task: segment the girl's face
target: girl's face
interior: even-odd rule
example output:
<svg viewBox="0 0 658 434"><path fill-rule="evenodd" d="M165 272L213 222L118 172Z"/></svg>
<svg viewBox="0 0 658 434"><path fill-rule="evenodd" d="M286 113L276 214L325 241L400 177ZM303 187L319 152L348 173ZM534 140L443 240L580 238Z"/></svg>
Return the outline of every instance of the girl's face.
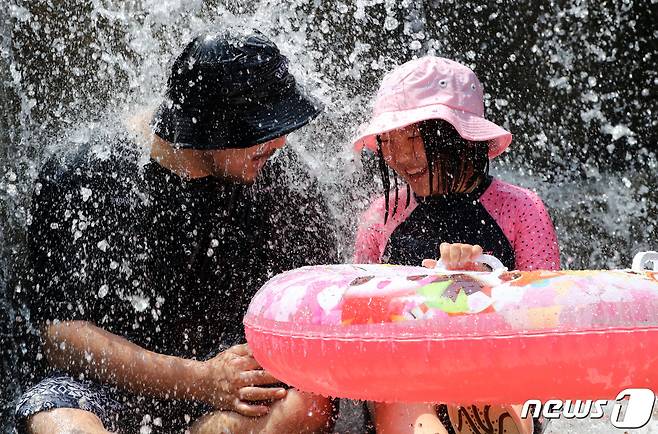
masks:
<svg viewBox="0 0 658 434"><path fill-rule="evenodd" d="M426 196L430 195L428 165L426 155L422 138L416 124L407 127L384 133L380 136L382 153L384 159L387 165L395 171L410 187L418 196ZM435 185L433 191L438 193L437 177L433 177Z"/></svg>
<svg viewBox="0 0 658 434"><path fill-rule="evenodd" d="M432 164L432 186L430 190L430 177L424 143L417 124L385 133L380 136L382 153L385 162L392 169L409 185L416 195L423 197L433 194L460 193L471 191L475 186L467 182L474 173L472 162L463 159L458 162L458 167L450 169L456 173L450 172L440 155ZM458 137L456 132L449 129L442 131L440 129L436 132L441 140L452 143L457 140L459 145L467 145ZM459 175L458 180L454 180L454 175Z"/></svg>

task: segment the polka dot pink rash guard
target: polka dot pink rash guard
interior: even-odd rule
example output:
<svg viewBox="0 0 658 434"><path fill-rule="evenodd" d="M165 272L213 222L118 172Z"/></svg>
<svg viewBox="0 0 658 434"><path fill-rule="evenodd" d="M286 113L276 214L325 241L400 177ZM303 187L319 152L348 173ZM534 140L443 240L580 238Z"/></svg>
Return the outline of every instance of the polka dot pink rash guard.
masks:
<svg viewBox="0 0 658 434"><path fill-rule="evenodd" d="M554 226L540 198L531 191L488 177L474 192L467 194L455 194L423 199L412 195L409 206L405 208L406 198L406 189L400 189L397 211L384 224L385 202L383 197L377 199L363 215L357 232L354 263L376 263L387 262L399 264L418 265L423 258L434 258L438 256L440 242L459 242L482 245L484 252L496 255L509 269L528 270L539 269L554 270L559 269L559 251Z"/></svg>

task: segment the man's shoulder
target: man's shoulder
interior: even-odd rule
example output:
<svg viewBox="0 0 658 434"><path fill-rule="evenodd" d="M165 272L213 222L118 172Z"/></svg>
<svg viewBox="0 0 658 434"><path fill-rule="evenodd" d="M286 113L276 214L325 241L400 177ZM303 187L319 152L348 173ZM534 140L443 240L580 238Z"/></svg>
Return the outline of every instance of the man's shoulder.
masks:
<svg viewBox="0 0 658 434"><path fill-rule="evenodd" d="M48 156L39 173L35 183L33 200L36 204L41 201L58 202L65 201L84 206L88 203L98 207L99 202L108 201L118 204L129 201L129 192L133 191L140 180L140 152L135 141L124 133L113 137L100 136L74 147L62 147Z"/></svg>
<svg viewBox="0 0 658 434"><path fill-rule="evenodd" d="M105 131L98 131L82 142L77 143L65 141L53 146L47 155L41 173L46 174L56 180L63 179L67 177L78 177L84 174L91 175L95 174L101 175L110 168L117 170L130 171L137 161L139 156L139 147L135 136L123 131L117 131L112 133Z"/></svg>

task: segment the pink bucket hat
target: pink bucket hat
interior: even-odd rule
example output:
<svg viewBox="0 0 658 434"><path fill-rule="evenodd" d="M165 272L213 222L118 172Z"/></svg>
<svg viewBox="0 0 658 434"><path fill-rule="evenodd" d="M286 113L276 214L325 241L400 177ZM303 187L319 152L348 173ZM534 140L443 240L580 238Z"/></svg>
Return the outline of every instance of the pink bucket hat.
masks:
<svg viewBox="0 0 658 434"><path fill-rule="evenodd" d="M474 72L467 67L452 60L431 56L427 56L407 62L385 75L377 94L371 121L359 127L354 144L355 150L359 151L364 147L377 151L376 135L410 125L424 120L441 119L450 123L466 141L489 141L489 158L493 158L501 154L509 145L512 139L511 133L484 118L483 88Z"/></svg>

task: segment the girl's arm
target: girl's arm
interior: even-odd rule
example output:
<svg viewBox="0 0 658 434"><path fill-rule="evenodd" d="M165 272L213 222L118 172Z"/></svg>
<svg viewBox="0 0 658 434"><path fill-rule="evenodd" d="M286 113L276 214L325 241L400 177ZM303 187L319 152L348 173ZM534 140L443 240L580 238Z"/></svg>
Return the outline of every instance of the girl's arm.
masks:
<svg viewBox="0 0 658 434"><path fill-rule="evenodd" d="M365 212L361 215L356 235L353 263L381 263L381 255L387 241L383 229L384 217L383 200L375 200Z"/></svg>
<svg viewBox="0 0 658 434"><path fill-rule="evenodd" d="M535 269L556 270L560 269L560 256L556 233L553 223L541 199L535 193L529 192L525 201L517 207L516 224L516 237L513 245L516 257L516 268L520 270L531 270Z"/></svg>
<svg viewBox="0 0 658 434"><path fill-rule="evenodd" d="M380 263L380 250L378 232L375 228L360 226L357 232L355 244L355 250L353 263Z"/></svg>
<svg viewBox="0 0 658 434"><path fill-rule="evenodd" d="M384 197L380 197L372 201L371 206L360 216L356 237L354 258L353 263L381 263L381 259L390 237L398 225L402 223L413 211L417 205L413 195L409 200L409 206L400 205L395 213L391 212L388 219L385 224L384 219L386 210ZM401 188L398 192L400 204L405 204L407 200L407 192L405 188Z"/></svg>

